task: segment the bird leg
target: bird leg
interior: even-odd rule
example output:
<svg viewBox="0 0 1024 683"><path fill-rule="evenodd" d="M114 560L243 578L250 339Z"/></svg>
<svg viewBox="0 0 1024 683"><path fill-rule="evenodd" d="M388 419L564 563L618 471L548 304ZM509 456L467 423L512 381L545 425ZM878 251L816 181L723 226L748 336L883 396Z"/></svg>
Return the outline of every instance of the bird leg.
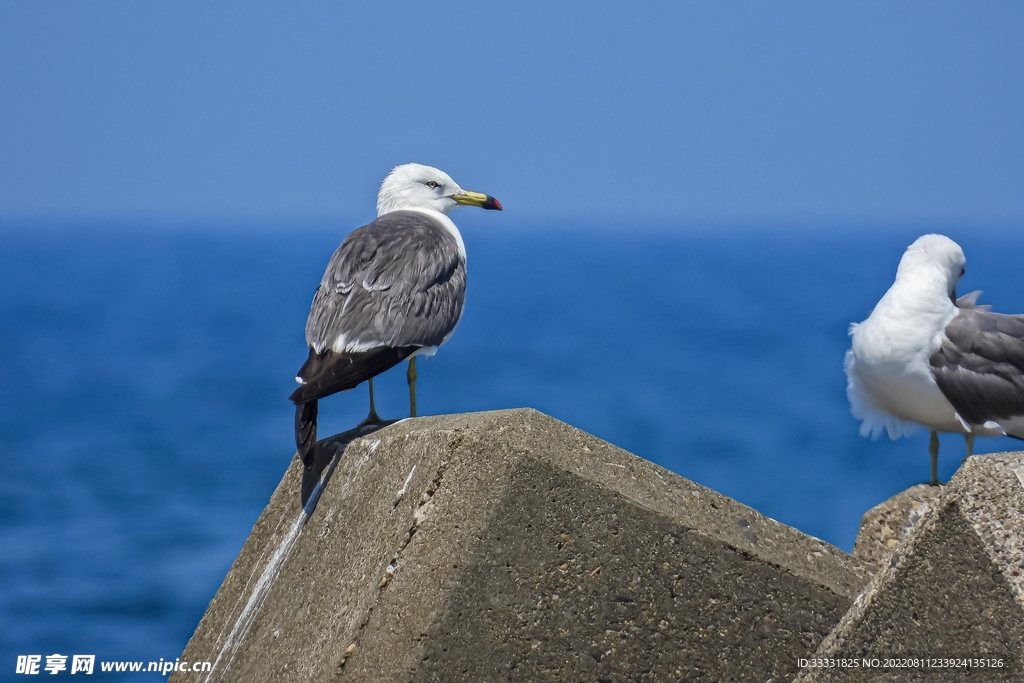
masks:
<svg viewBox="0 0 1024 683"><path fill-rule="evenodd" d="M966 450L966 456L964 462L973 455L973 447L975 438L975 434L971 433L965 434Z"/></svg>
<svg viewBox="0 0 1024 683"><path fill-rule="evenodd" d="M375 409L374 392L373 378L368 379L369 395L369 412L366 418L357 425L357 429L365 426L381 424L383 421L378 415Z"/></svg>
<svg viewBox="0 0 1024 683"><path fill-rule="evenodd" d="M410 417L417 417L416 399L415 384L417 379L416 364L416 359L414 355L409 360L407 375L407 379L410 392Z"/></svg>
<svg viewBox="0 0 1024 683"><path fill-rule="evenodd" d="M934 486L938 486L939 484L937 477L937 469L939 445L938 433L934 431L930 431L930 435L929 450L931 458L931 478L930 485Z"/></svg>

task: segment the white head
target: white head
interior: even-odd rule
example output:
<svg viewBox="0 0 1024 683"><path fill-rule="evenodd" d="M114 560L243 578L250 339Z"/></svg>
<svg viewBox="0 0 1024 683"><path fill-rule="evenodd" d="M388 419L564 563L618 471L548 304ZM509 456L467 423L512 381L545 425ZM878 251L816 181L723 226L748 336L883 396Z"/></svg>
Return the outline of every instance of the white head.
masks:
<svg viewBox="0 0 1024 683"><path fill-rule="evenodd" d="M415 163L409 163L395 167L384 180L378 193L377 204L378 216L395 210L415 208L435 210L446 215L461 205L472 205L487 209L502 210L501 204L491 197L480 193L465 191L447 174L437 168Z"/></svg>
<svg viewBox="0 0 1024 683"><path fill-rule="evenodd" d="M908 279L919 280L924 278L942 285L949 296L955 303L956 295L956 287L964 273L966 260L961 247L949 238L938 234L928 234L918 238L908 247L899 264L896 278L897 282Z"/></svg>

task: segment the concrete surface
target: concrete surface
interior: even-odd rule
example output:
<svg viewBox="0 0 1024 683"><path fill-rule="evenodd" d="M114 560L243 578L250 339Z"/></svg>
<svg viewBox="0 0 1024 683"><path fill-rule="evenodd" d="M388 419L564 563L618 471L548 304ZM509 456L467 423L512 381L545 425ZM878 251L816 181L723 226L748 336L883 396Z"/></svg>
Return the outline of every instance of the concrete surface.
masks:
<svg viewBox="0 0 1024 683"><path fill-rule="evenodd" d="M868 577L860 563L836 548L762 516L758 512L542 414L526 409L406 420L343 445L323 447L311 473L294 459L181 657L217 662L210 677L175 674L171 681L664 681L789 681L797 672L797 658L810 656L850 606ZM314 484L329 473L330 479L319 494Z"/></svg>
<svg viewBox="0 0 1024 683"><path fill-rule="evenodd" d="M863 515L852 554L867 565L878 567L897 546L922 520L932 508L945 487L926 484L919 484L903 491L874 507Z"/></svg>
<svg viewBox="0 0 1024 683"><path fill-rule="evenodd" d="M1024 478L1024 452L974 456L965 463L905 539L898 544L841 622L823 643L814 659L828 667L807 666L796 679L801 683L841 681L954 681L1019 682L1024 680ZM882 666L865 668L864 661L879 660ZM974 661L970 669L958 660L949 666L948 659Z"/></svg>

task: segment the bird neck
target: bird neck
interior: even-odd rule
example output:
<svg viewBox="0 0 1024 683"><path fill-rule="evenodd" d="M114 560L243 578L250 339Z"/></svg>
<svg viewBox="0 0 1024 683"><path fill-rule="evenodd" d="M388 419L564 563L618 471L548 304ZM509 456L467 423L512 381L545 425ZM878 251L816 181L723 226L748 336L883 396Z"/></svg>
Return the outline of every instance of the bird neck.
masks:
<svg viewBox="0 0 1024 683"><path fill-rule="evenodd" d="M956 308L950 298L945 282L932 277L900 277L878 303L871 316L893 321L899 321L904 324L932 329L942 329L956 313Z"/></svg>

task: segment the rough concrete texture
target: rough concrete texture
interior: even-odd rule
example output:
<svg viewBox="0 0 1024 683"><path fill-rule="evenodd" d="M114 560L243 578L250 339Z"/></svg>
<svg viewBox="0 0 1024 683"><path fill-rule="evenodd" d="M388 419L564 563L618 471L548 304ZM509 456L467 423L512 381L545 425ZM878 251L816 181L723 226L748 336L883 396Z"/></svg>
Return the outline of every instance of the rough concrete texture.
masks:
<svg viewBox="0 0 1024 683"><path fill-rule="evenodd" d="M851 604L866 576L858 562L838 549L767 518L749 508L533 410L515 410L407 420L351 442L334 462L332 474L307 522L299 509L304 474L297 460L289 468L183 654L183 661L216 661L211 681L729 681L785 681L796 675L798 658L810 655ZM195 675L174 675L171 680L195 681ZM325 467L325 447L314 470Z"/></svg>
<svg viewBox="0 0 1024 683"><path fill-rule="evenodd" d="M944 486L934 486L927 484L919 484L901 492L869 510L862 518L853 552L854 556L870 566L879 566L897 546L929 512L943 490Z"/></svg>
<svg viewBox="0 0 1024 683"><path fill-rule="evenodd" d="M820 661L847 660L847 668L832 666L826 668L806 667L795 680L803 683L841 681L1024 681L1024 452L971 457L932 503L932 509L897 547L814 657ZM934 668L935 664L951 659L988 660L968 668L959 661L953 667ZM863 662L878 659L881 667L864 668ZM996 660L1001 666L987 667Z"/></svg>

